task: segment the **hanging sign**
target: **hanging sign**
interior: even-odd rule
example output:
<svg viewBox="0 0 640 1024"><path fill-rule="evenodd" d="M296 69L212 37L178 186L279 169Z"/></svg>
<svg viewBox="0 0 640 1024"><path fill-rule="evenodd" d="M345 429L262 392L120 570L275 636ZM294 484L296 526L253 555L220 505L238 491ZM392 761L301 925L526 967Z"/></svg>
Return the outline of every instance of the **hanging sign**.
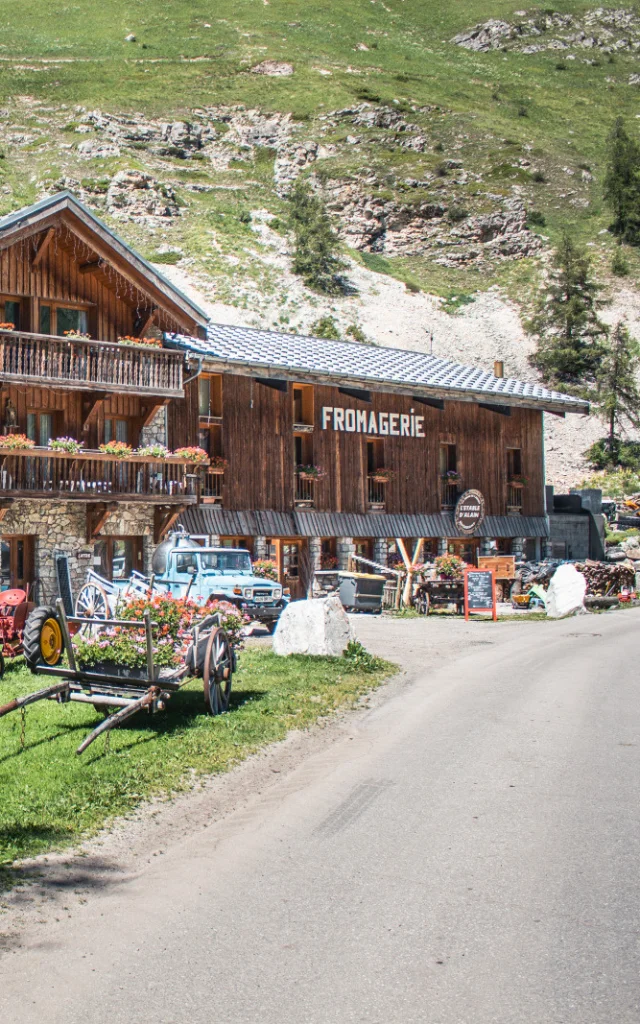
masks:
<svg viewBox="0 0 640 1024"><path fill-rule="evenodd" d="M464 571L464 597L465 619L469 619L470 613L483 611L492 613L493 620L497 621L497 612L495 578L493 571L469 568Z"/></svg>
<svg viewBox="0 0 640 1024"><path fill-rule="evenodd" d="M463 534L472 535L482 523L485 517L485 503L483 495L478 490L468 490L461 495L456 505L454 517L456 526Z"/></svg>

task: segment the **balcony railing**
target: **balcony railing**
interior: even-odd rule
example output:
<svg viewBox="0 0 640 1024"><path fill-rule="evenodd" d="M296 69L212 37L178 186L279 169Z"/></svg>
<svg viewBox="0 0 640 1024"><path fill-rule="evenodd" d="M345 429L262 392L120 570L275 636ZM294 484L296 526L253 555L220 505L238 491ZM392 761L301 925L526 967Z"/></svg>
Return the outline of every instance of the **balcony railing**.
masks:
<svg viewBox="0 0 640 1024"><path fill-rule="evenodd" d="M375 477L373 474L367 477L367 499L369 509L374 510L384 509L385 505L385 481Z"/></svg>
<svg viewBox="0 0 640 1024"><path fill-rule="evenodd" d="M457 483L450 483L443 480L440 482L441 494L441 508L444 510L451 510L455 508L459 494Z"/></svg>
<svg viewBox="0 0 640 1024"><path fill-rule="evenodd" d="M174 397L183 397L183 356L179 352L143 346L65 338L20 332L0 331L0 378L9 381L16 381L87 390L107 388L111 391Z"/></svg>
<svg viewBox="0 0 640 1024"><path fill-rule="evenodd" d="M223 482L224 478L223 471L212 469L210 468L205 472L202 487L202 501L209 504L221 504L223 493Z"/></svg>
<svg viewBox="0 0 640 1024"><path fill-rule="evenodd" d="M315 494L315 478L298 473L295 473L294 492L294 504L298 507L305 508L311 508L314 506Z"/></svg>
<svg viewBox="0 0 640 1024"><path fill-rule="evenodd" d="M521 515L523 506L523 490L522 485L508 483L507 488L507 514L512 515Z"/></svg>
<svg viewBox="0 0 640 1024"><path fill-rule="evenodd" d="M116 459L106 453L90 451L74 454L41 448L8 452L0 450L0 495L4 497L33 497L62 498L66 500L94 501L112 499L166 503L168 499L175 498L190 504L197 502L200 476L191 464L171 456L165 460L156 460L151 457Z"/></svg>

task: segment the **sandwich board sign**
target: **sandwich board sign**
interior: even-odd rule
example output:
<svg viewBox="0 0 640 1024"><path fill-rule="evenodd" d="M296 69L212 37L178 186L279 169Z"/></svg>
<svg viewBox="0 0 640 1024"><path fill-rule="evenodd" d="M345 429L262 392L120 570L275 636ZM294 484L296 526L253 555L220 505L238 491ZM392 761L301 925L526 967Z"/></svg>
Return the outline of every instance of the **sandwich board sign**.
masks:
<svg viewBox="0 0 640 1024"><path fill-rule="evenodd" d="M497 613L495 575L493 571L471 568L467 568L464 573L464 599L465 619L468 620L471 613L480 612L491 612L493 620L497 622Z"/></svg>

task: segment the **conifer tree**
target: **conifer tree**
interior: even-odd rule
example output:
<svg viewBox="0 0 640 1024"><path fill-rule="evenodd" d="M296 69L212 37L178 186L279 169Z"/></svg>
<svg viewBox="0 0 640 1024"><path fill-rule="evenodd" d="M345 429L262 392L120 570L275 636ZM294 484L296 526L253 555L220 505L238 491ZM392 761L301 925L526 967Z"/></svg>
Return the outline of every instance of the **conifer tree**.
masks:
<svg viewBox="0 0 640 1024"><path fill-rule="evenodd" d="M611 461L615 464L618 460L618 450L620 446L620 422L625 419L636 428L640 425L640 389L638 383L638 374L640 370L640 347L635 339L631 337L627 328L622 322L618 322L605 349L597 376L599 413L608 426L607 446Z"/></svg>
<svg viewBox="0 0 640 1024"><path fill-rule="evenodd" d="M527 330L538 336L537 350L530 357L530 364L538 370L547 385L572 389L587 395L593 391L607 329L598 317L597 311L604 303L597 298L601 287L591 277L589 256L565 233L554 255L549 279L539 301L534 315L527 325Z"/></svg>
<svg viewBox="0 0 640 1024"><path fill-rule="evenodd" d="M627 134L622 117L618 117L608 138L608 165L604 183L604 198L611 207L614 219L609 229L623 241L635 246L640 245L640 146Z"/></svg>
<svg viewBox="0 0 640 1024"><path fill-rule="evenodd" d="M290 194L291 207L290 218L294 234L295 246L293 262L293 272L301 276L308 286L326 294L337 294L345 290L338 274L346 266L339 256L339 239L333 227L323 199L312 192L308 184L299 178Z"/></svg>

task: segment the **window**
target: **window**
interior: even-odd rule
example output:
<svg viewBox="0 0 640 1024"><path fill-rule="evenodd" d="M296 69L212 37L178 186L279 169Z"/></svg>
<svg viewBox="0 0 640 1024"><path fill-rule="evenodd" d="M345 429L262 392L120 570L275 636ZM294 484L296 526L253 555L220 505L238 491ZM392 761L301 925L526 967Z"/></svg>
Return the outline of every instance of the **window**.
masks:
<svg viewBox="0 0 640 1024"><path fill-rule="evenodd" d="M0 298L0 310L3 322L8 323L12 323L18 331L20 328L20 314L21 304L19 300L4 299Z"/></svg>
<svg viewBox="0 0 640 1024"><path fill-rule="evenodd" d="M439 472L441 477L445 477L448 472L457 472L457 453L455 444L444 443L439 445Z"/></svg>
<svg viewBox="0 0 640 1024"><path fill-rule="evenodd" d="M40 306L40 333L63 337L66 331L76 331L80 333L87 333L88 327L88 316L86 310L45 304Z"/></svg>
<svg viewBox="0 0 640 1024"><path fill-rule="evenodd" d="M47 447L54 434L53 427L53 417L51 413L44 413L36 411L27 412L27 437L33 441L40 447Z"/></svg>
<svg viewBox="0 0 640 1024"><path fill-rule="evenodd" d="M283 576L293 579L299 578L299 545L296 543L283 543L281 548L282 560L282 570Z"/></svg>
<svg viewBox="0 0 640 1024"><path fill-rule="evenodd" d="M107 443L114 440L129 444L129 423L127 419L105 418L104 425L104 442Z"/></svg>
<svg viewBox="0 0 640 1024"><path fill-rule="evenodd" d="M375 473L375 471L384 467L384 443L380 440L367 441L367 473L370 475Z"/></svg>
<svg viewBox="0 0 640 1024"><path fill-rule="evenodd" d="M522 475L522 456L521 449L517 448L507 448L507 473L509 481L514 479L514 478Z"/></svg>
<svg viewBox="0 0 640 1024"><path fill-rule="evenodd" d="M104 537L96 541L94 545L94 565L100 575L109 580L128 579L133 571L143 572L143 539L140 535L131 537Z"/></svg>
<svg viewBox="0 0 640 1024"><path fill-rule="evenodd" d="M312 385L294 385L292 390L293 398L293 418L294 424L306 425L313 426L314 420L314 398Z"/></svg>
<svg viewBox="0 0 640 1024"><path fill-rule="evenodd" d="M34 540L33 536L4 535L0 541L0 589L4 591L8 589L24 589L33 583L34 573Z"/></svg>
<svg viewBox="0 0 640 1024"><path fill-rule="evenodd" d="M313 434L294 434L294 462L295 466L308 466L313 465Z"/></svg>
<svg viewBox="0 0 640 1024"><path fill-rule="evenodd" d="M218 374L214 375L201 375L198 379L198 388L199 416L207 418L222 416L222 376Z"/></svg>
<svg viewBox="0 0 640 1024"><path fill-rule="evenodd" d="M199 431L199 444L210 456L222 456L222 427L218 424L207 427L201 427Z"/></svg>

